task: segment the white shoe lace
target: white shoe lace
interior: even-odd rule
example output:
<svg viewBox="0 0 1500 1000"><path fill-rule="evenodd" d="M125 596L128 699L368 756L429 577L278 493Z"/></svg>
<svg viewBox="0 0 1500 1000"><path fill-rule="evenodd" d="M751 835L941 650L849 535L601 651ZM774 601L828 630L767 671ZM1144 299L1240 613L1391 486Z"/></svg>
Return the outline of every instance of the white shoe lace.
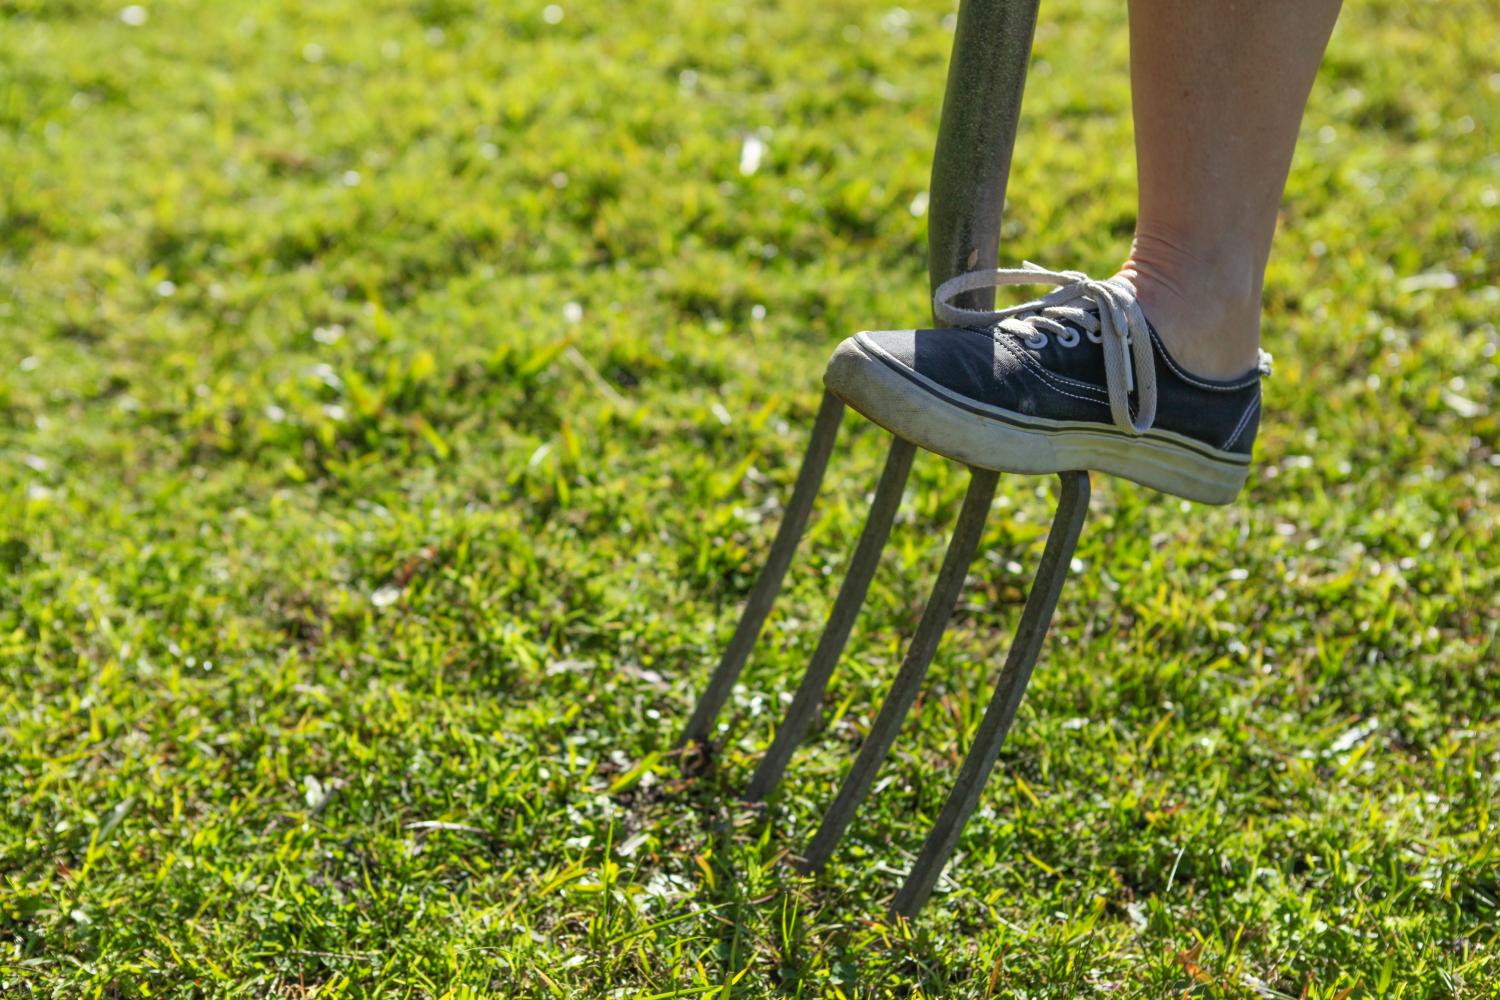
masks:
<svg viewBox="0 0 1500 1000"><path fill-rule="evenodd" d="M965 273L944 282L934 293L934 312L940 322L965 327L995 327L1017 337L1033 350L1046 347L1049 333L1068 349L1080 343L1077 327L1092 342L1103 346L1107 393L1114 424L1130 433L1141 434L1153 425L1157 407L1157 381L1152 338L1133 285L1120 274L1100 282L1076 271L1051 271L1027 261L1018 269L998 269ZM1060 286L1042 298L998 311L969 310L951 304L953 297L976 289L1023 284L1051 284ZM1137 414L1132 417L1129 398L1133 391L1137 397Z"/></svg>

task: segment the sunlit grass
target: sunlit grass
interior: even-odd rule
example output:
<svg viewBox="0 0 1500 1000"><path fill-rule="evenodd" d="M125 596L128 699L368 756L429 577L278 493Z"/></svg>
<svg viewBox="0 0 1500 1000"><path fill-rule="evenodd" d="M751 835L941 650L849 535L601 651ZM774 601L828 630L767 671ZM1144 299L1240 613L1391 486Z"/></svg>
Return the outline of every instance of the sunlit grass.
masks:
<svg viewBox="0 0 1500 1000"><path fill-rule="evenodd" d="M1483 996L1496 989L1500 777L1499 360L1500 18L1479 0L1349 5L1310 107L1268 284L1267 346L1277 357L1252 485L1235 507L1196 508L1096 476L1093 514L1019 723L943 886L913 928L883 916L978 722L1052 511L1047 481L1005 478L971 582L918 709L829 872L806 880L784 862L813 830L913 630L963 489L963 470L921 456L872 596L830 693L827 719L764 814L735 800L815 640L878 472L883 434L850 424L790 583L728 712L719 770L684 782L669 749L743 601L789 489L832 344L852 330L925 320L924 193L950 35L947 4L807 4L374 2L0 0L0 992L7 995L1030 996ZM1044 3L1005 232L1004 256L1105 274L1126 252L1134 205L1122 3Z"/></svg>

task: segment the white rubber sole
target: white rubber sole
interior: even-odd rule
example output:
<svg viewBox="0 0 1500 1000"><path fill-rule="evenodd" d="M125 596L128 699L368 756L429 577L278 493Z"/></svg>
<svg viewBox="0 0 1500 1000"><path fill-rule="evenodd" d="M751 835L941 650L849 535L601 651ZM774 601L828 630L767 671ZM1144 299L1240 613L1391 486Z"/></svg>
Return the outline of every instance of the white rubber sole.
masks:
<svg viewBox="0 0 1500 1000"><path fill-rule="evenodd" d="M1113 474L1166 493L1208 504L1228 504L1239 494L1249 474L1249 457L1215 449L1173 432L1154 429L1135 437L1097 423L1052 420L1014 412L968 399L899 364L861 333L839 344L824 374L824 386L861 414L896 435L929 450L967 464L996 471L1029 474L1049 474L1072 470L1090 470Z"/></svg>

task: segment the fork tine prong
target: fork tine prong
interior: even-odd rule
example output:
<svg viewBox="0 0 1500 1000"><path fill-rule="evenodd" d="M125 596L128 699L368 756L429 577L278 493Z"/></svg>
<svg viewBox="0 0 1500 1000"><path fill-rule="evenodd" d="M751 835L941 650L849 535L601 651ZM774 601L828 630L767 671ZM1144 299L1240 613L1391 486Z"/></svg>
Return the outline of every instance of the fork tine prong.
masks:
<svg viewBox="0 0 1500 1000"><path fill-rule="evenodd" d="M950 619L982 533L998 479L995 471L971 469L971 480L936 583L898 673L854 763L799 865L807 873L823 867L870 787L916 697L942 635Z"/></svg>
<svg viewBox="0 0 1500 1000"><path fill-rule="evenodd" d="M1025 691L1051 621L1088 509L1090 486L1087 472L1067 472L1060 474L1062 488L1053 524L1013 641L990 702L956 780L910 874L891 904L893 913L910 918L922 909L973 811L1003 745Z"/></svg>
<svg viewBox="0 0 1500 1000"><path fill-rule="evenodd" d="M864 600L901 500L917 446L894 436L863 530L818 643L787 713L775 733L772 743L752 777L745 796L751 802L763 801L776 788L790 759L812 723Z"/></svg>
<svg viewBox="0 0 1500 1000"><path fill-rule="evenodd" d="M845 407L843 401L830 392L825 391L794 488L766 561L752 589L736 629L678 742L679 747L706 740L756 641L778 593L793 555L804 532L837 436Z"/></svg>

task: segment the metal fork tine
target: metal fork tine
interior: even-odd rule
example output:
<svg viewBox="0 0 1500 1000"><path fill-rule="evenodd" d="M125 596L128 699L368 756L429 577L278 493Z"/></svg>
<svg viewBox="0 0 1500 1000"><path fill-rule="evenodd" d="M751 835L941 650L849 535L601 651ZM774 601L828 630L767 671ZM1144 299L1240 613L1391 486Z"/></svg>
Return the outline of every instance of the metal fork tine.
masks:
<svg viewBox="0 0 1500 1000"><path fill-rule="evenodd" d="M909 876L891 904L892 912L909 918L915 915L927 900L976 805L1005 740L1023 696L1056 607L1088 509L1090 485L1087 472L1060 473L1061 489L1057 511L1013 642L988 707L961 770Z"/></svg>
<svg viewBox="0 0 1500 1000"><path fill-rule="evenodd" d="M989 470L972 469L970 484L935 586L899 671L856 760L799 865L807 873L822 868L870 786L918 692L941 637L952 614L982 532L999 475Z"/></svg>
<svg viewBox="0 0 1500 1000"><path fill-rule="evenodd" d="M917 446L900 438L893 438L866 522L818 644L794 698L750 782L745 797L750 802L762 801L777 787L787 765L814 718L861 607L885 545L908 478Z"/></svg>
<svg viewBox="0 0 1500 1000"><path fill-rule="evenodd" d="M830 392L825 391L791 497L765 563L753 587L736 629L678 742L678 747L706 740L755 643L779 591L792 557L804 532L836 439L845 407L844 403Z"/></svg>

